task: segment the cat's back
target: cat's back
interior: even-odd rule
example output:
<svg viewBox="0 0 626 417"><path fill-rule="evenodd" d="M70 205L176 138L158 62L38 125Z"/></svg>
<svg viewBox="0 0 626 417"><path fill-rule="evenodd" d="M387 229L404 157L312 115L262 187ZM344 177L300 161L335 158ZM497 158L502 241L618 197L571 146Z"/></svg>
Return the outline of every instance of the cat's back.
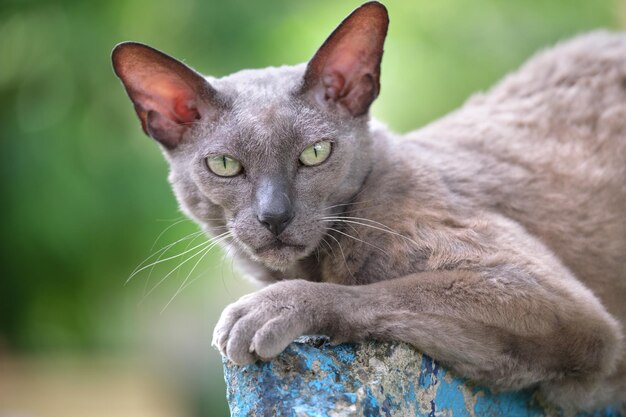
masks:
<svg viewBox="0 0 626 417"><path fill-rule="evenodd" d="M608 303L617 306L626 294L626 35L601 31L583 35L539 53L517 71L508 76L487 93L474 96L459 110L425 128L408 135L437 167L449 187L472 204L500 212L520 223L550 247L573 272ZM626 306L617 308L621 317L626 318Z"/></svg>
<svg viewBox="0 0 626 417"><path fill-rule="evenodd" d="M469 137L464 139L469 145L482 143L493 148L494 153L515 152L521 149L531 153L525 159L523 153L515 153L523 160L537 161L539 165L544 164L556 171L560 170L576 172L576 164L568 166L569 162L593 164L597 163L605 168L616 167L623 176L626 159L626 138L624 131L626 124L626 33L613 33L605 31L596 31L561 43L537 54L518 70L505 78L486 94L477 95L469 100L463 108L468 112L489 117L495 130L507 131L510 136L500 134Z"/></svg>
<svg viewBox="0 0 626 417"><path fill-rule="evenodd" d="M605 168L616 167L625 173L626 150L626 34L597 31L558 44L535 55L518 70L507 76L487 92L474 95L457 111L435 123L407 136L472 150L502 158L506 156L514 163L531 165L548 169L576 172L580 163L589 166L597 162Z"/></svg>

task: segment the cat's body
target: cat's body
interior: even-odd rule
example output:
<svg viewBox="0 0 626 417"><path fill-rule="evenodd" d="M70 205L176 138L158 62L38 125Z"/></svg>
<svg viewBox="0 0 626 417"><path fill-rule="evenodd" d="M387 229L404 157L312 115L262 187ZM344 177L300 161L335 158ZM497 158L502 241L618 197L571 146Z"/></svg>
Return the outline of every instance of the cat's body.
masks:
<svg viewBox="0 0 626 417"><path fill-rule="evenodd" d="M626 317L626 36L595 32L540 54L485 95L475 96L456 112L403 138L368 120L367 109L378 91L378 67L387 20L380 5L370 2L348 18L320 49L309 65L242 72L220 79L208 79L210 88L183 68L134 44L119 49L113 59L147 132L163 144L171 167L170 180L183 209L212 235L232 231L225 243L233 248L243 268L264 283L278 282L227 307L216 328L215 344L238 364L277 355L294 337L307 333L325 333L338 341L370 338L404 340L469 377L503 390L538 385L547 397L565 407L587 408L626 400L626 352L622 338ZM203 164L207 155L235 156L245 168L235 176L213 176ZM332 154L321 164L307 167L296 162L301 151L322 138L332 139ZM137 63L159 66L149 84L167 85L156 98L133 77ZM381 30L367 36L359 29L368 25ZM349 59L353 48L362 59L358 65ZM165 68L177 77L161 81ZM191 93L180 85L193 85Z"/></svg>

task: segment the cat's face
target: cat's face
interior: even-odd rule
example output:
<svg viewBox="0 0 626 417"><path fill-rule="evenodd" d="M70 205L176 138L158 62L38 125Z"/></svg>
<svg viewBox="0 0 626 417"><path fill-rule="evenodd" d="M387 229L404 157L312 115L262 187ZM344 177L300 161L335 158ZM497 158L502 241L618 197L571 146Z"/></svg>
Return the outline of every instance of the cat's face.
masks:
<svg viewBox="0 0 626 417"><path fill-rule="evenodd" d="M378 3L368 3L357 10L340 25L307 65L242 71L220 79L205 78L181 63L149 47L133 43L120 44L113 52L114 70L123 82L146 132L161 143L171 168L170 180L182 209L208 232L217 236L227 232L231 243L245 252L248 256L272 269L285 269L294 262L312 253L320 244L330 224L328 217L339 212L359 190L371 166L372 160L367 110L379 91L379 68L387 22L386 10Z"/></svg>
<svg viewBox="0 0 626 417"><path fill-rule="evenodd" d="M274 269L283 269L296 260L308 255L319 245L329 223L323 218L334 213L358 191L370 165L370 139L367 133L367 118L337 117L304 100L294 97L304 75L304 66L241 72L219 80L211 80L211 84L222 96L224 107L210 124L197 124L181 144L167 153L171 168L170 179L181 206L214 235L224 232L223 225L232 233L235 244L253 258ZM277 218L263 219L267 212ZM210 166L217 162L216 172ZM230 158L224 163L224 155Z"/></svg>

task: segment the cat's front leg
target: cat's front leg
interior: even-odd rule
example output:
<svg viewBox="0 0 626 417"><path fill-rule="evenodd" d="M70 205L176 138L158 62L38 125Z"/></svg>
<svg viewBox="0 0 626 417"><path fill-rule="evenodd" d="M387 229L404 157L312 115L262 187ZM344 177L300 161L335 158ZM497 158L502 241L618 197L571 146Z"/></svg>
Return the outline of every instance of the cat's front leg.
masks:
<svg viewBox="0 0 626 417"><path fill-rule="evenodd" d="M585 388L591 392L613 372L619 355L621 336L620 328L589 290L569 278L554 276L534 276L528 271L511 264L478 270L438 271L420 273L367 285L352 286L296 280L280 282L242 298L225 309L216 327L213 343L235 363L244 364L276 356L297 337L304 334L325 334L338 342L371 339L404 341L457 370L461 375L498 389L517 389L540 384L547 396L562 406L575 403L582 407L594 405L594 398L571 394ZM565 386L570 388L558 392L554 389Z"/></svg>
<svg viewBox="0 0 626 417"><path fill-rule="evenodd" d="M354 288L328 283L316 283L303 280L288 280L276 283L254 293L244 296L227 307L223 312L214 330L213 343L221 353L237 364L247 364L259 359L269 359L279 354L296 338L305 334L328 334L333 322L336 318L337 297L343 298L357 293Z"/></svg>

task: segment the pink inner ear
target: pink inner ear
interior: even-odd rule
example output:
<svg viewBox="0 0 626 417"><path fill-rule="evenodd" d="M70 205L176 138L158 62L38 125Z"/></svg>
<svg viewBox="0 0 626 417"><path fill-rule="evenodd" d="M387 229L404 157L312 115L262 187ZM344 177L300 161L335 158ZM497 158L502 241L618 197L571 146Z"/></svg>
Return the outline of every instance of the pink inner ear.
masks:
<svg viewBox="0 0 626 417"><path fill-rule="evenodd" d="M153 77L147 85L146 92L154 110L178 123L188 123L200 118L199 111L198 111L194 92L185 84L166 75Z"/></svg>
<svg viewBox="0 0 626 417"><path fill-rule="evenodd" d="M323 76L322 80L324 87L325 99L329 99L335 101L340 98L345 85L345 80L341 74L341 73L330 71L324 71L326 72Z"/></svg>
<svg viewBox="0 0 626 417"><path fill-rule="evenodd" d="M326 87L330 90L340 89L338 93L339 97L344 96L346 92L340 93L343 90L354 87L354 83L359 81L362 77L368 73L374 75L376 69L376 63L379 58L376 52L372 50L371 45L376 44L376 34L371 33L363 28L357 27L340 39L336 47L331 52L326 61L322 79Z"/></svg>
<svg viewBox="0 0 626 417"><path fill-rule="evenodd" d="M216 92L202 76L182 63L148 46L131 42L118 44L113 52L112 59L116 75L121 79L140 119L144 132L171 149L175 148L183 138L191 124L213 108L211 100Z"/></svg>
<svg viewBox="0 0 626 417"><path fill-rule="evenodd" d="M347 107L354 116L366 112L370 104L378 94L377 66L379 57L366 49L366 41L370 38L364 34L356 34L359 35L343 39L343 43L337 46L329 55L323 68L321 80L324 90L324 99L338 102Z"/></svg>
<svg viewBox="0 0 626 417"><path fill-rule="evenodd" d="M326 102L334 102L346 109L355 117L367 113L370 105L377 96L380 88L380 64L383 52L383 47L388 25L388 16L384 6L376 2L368 2L358 8L340 24L319 49L309 63L304 77L303 92L311 91L317 101L326 105Z"/></svg>
<svg viewBox="0 0 626 417"><path fill-rule="evenodd" d="M363 70L360 66L352 51L346 49L333 54L329 59L330 63L324 67L322 75L322 82L325 88L326 97L333 100L337 100L345 96L353 85L353 81L359 79Z"/></svg>
<svg viewBox="0 0 626 417"><path fill-rule="evenodd" d="M194 100L190 99L180 99L176 101L174 107L174 112L178 118L181 123L188 123L201 118L195 104Z"/></svg>

